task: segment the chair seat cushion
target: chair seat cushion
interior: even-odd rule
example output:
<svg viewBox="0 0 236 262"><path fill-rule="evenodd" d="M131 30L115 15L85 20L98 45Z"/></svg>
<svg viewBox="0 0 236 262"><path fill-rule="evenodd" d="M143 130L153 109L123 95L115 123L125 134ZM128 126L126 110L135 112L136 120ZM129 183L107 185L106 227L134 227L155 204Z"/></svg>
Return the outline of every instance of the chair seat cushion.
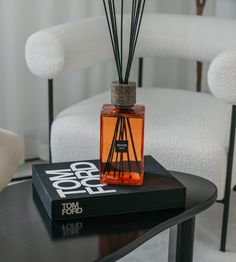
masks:
<svg viewBox="0 0 236 262"><path fill-rule="evenodd" d="M179 171L197 175L208 179L215 183L218 189L218 199L223 199L224 190L227 158L229 132L230 124L231 106L220 101L208 94L174 89L158 88L149 88L145 87L137 90L137 102L145 105L146 109L145 116L145 154L150 154L169 170ZM102 105L110 102L110 93L104 93L78 103L66 109L59 114L55 120L52 127L51 140L52 158L53 162L95 159L99 159L100 119L100 113Z"/></svg>

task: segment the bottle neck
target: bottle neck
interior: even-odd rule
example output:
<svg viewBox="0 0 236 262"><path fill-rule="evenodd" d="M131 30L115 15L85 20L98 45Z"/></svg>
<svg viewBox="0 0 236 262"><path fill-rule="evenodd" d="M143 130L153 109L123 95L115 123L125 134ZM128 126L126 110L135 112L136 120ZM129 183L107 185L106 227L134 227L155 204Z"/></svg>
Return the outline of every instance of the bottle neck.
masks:
<svg viewBox="0 0 236 262"><path fill-rule="evenodd" d="M117 81L113 81L115 82L112 82L111 91L111 104L112 104L117 107L121 108L125 108L134 106L136 102L136 83L132 81L129 81L128 84L121 84Z"/></svg>

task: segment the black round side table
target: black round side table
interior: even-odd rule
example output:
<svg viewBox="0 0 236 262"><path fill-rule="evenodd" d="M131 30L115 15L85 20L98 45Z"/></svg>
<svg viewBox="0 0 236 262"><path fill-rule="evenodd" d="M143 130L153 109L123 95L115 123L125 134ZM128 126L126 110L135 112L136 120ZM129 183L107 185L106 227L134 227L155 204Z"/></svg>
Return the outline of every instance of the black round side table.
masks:
<svg viewBox="0 0 236 262"><path fill-rule="evenodd" d="M141 213L84 219L79 221L51 222L40 206L34 203L38 199L33 200L32 181L23 182L6 188L0 195L0 262L37 262L48 261L63 262L78 261L82 262L93 261L115 261L129 253L136 248L149 239L170 227L169 254L169 262L175 261L182 262L191 262L193 255L194 234L195 226L195 216L210 206L215 202L217 195L217 190L214 184L205 179L191 175L177 172L171 172L187 189L186 209L181 211L174 210L170 211L147 212Z"/></svg>

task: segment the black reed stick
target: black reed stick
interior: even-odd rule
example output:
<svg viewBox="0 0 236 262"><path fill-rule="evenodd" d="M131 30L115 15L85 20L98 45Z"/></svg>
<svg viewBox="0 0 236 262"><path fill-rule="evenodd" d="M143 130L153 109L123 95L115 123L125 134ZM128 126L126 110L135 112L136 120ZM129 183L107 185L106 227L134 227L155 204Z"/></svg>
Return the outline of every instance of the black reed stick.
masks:
<svg viewBox="0 0 236 262"><path fill-rule="evenodd" d="M128 149L127 154L128 166L129 174L131 171L131 167L130 160L129 151ZM125 140L128 140L127 129L125 124L124 126L124 130Z"/></svg>
<svg viewBox="0 0 236 262"><path fill-rule="evenodd" d="M135 160L139 174L141 175L141 172L139 167L138 160L135 148L134 140L133 138L132 131L129 118L126 118L128 125L128 129L130 133L131 141L133 149L134 157L135 155Z"/></svg>
<svg viewBox="0 0 236 262"><path fill-rule="evenodd" d="M133 1L132 10L131 22L130 35L130 39L129 48L128 59L127 63L125 76L124 83L127 84L128 82L128 69L132 59L132 52L135 34L136 23L137 19L136 19L138 8L139 4L140 6L141 1L137 2L139 3L137 4L136 0Z"/></svg>
<svg viewBox="0 0 236 262"><path fill-rule="evenodd" d="M121 72L123 76L123 20L124 8L124 4L123 0L121 0L121 24L120 28L121 26L120 31L120 45L121 61ZM123 82L123 79L122 80Z"/></svg>
<svg viewBox="0 0 236 262"><path fill-rule="evenodd" d="M128 83L128 81L130 73L133 60L138 37L140 29L143 13L146 1L146 0L142 1L139 1L135 15L135 19L133 23L133 31L132 35L131 46L129 52L130 53L129 56L124 82L127 83Z"/></svg>
<svg viewBox="0 0 236 262"><path fill-rule="evenodd" d="M114 0L109 0L111 7L111 12L114 14L110 17L114 18L112 19L113 21L113 30L115 38L116 47L118 51L117 50L118 58L119 66L121 66L120 55L119 48L119 44L118 35L117 28L116 13L115 5Z"/></svg>
<svg viewBox="0 0 236 262"><path fill-rule="evenodd" d="M108 156L104 170L105 173L107 171L110 172L110 170L113 158L114 151L116 138L117 136L118 131L120 122L120 117L118 117L116 123L115 129L113 137L112 142Z"/></svg>
<svg viewBox="0 0 236 262"><path fill-rule="evenodd" d="M109 32L111 40L113 51L115 59L117 70L119 78L119 82L123 82L122 77L122 75L119 69L120 68L119 65L118 58L117 49L115 45L115 41L113 32L111 26L112 22L112 18L111 15L109 19L109 17L106 4L105 0L103 0L104 8L107 21Z"/></svg>

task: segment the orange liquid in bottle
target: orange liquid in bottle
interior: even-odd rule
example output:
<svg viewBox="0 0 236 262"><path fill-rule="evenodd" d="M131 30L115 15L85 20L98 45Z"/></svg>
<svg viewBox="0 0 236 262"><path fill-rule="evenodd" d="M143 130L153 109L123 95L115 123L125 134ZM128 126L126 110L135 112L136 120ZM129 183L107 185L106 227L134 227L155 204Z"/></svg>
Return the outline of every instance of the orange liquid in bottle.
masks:
<svg viewBox="0 0 236 262"><path fill-rule="evenodd" d="M145 109L143 105L135 105L131 107L116 107L110 104L103 106L101 114L100 146L100 179L101 183L113 184L142 185L144 176L144 158L143 153L144 131L144 113Z"/></svg>

